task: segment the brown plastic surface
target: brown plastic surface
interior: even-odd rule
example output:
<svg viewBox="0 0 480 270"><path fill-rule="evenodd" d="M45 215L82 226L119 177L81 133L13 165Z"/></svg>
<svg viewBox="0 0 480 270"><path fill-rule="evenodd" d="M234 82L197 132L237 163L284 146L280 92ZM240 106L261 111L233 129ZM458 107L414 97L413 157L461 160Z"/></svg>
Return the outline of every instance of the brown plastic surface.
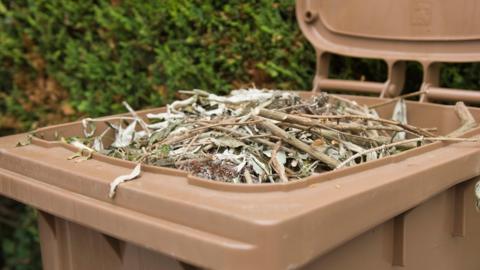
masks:
<svg viewBox="0 0 480 270"><path fill-rule="evenodd" d="M23 147L13 147L23 134L0 139L0 193L42 210L40 221L41 239L45 269L90 269L95 264L102 264L103 269L190 269L194 266L210 269L351 269L394 269L396 265L405 265L405 269L448 269L445 265L461 267L456 269L479 269L480 259L476 253L480 248L480 215L474 211L472 182L464 182L480 175L480 146L475 143L435 143L394 156L357 166L313 176L297 182L273 185L228 185L189 176L183 172L172 169L144 166L140 179L122 184L114 200L108 198L108 185L116 176L127 173L134 165L128 162L95 155L92 160L77 163L66 159L76 151L66 144L49 141L55 133L62 135L81 135L81 127L78 122L41 129L44 139L34 139L33 144ZM412 124L427 127L437 126L441 134L446 134L461 125L452 106L413 102L408 102L408 116ZM352 97L362 104L374 104L380 102L378 98ZM393 104L379 110L387 118L391 113ZM472 108L475 118L480 121L480 109ZM475 129L469 135L480 135L480 129Z"/></svg>
<svg viewBox="0 0 480 270"><path fill-rule="evenodd" d="M480 96L471 91L459 89L447 89L439 87L439 67L442 62L473 62L480 61L480 7L477 0L452 1L448 0L365 0L361 1L355 0L296 0L297 19L304 34L316 49L317 55L317 70L314 82L314 91L331 89L352 92L377 94L383 97L392 97L398 95L403 87L405 79L405 61L419 61L425 70L421 89L426 91L421 100L455 101L462 100L472 103L480 103ZM328 79L328 69L331 53L357 57L383 59L388 65L388 79L384 83Z"/></svg>
<svg viewBox="0 0 480 270"><path fill-rule="evenodd" d="M435 143L369 163L309 177L300 181L285 184L243 185L225 184L198 178L176 169L143 166L140 179L122 184L113 200L108 198L108 185L116 176L128 173L134 167L132 163L98 155L87 161L78 163L66 159L76 150L71 146L52 141L56 133L64 136L81 135L80 122L39 129L43 137L24 147L13 147L25 134L0 138L0 193L39 209L39 224L44 268L57 270L116 269L266 269L312 269L333 270L356 269L388 270L403 269L480 270L480 215L474 208L473 187L480 173L480 146L476 143ZM329 88L361 93L378 94L385 97L398 95L404 80L405 60L420 61L425 69L423 89L428 91L428 99L480 101L473 92L442 89L438 87L439 62L479 61L479 5L473 0L462 1L396 0L339 1L331 0L298 0L297 13L302 30L317 50L318 64L314 90ZM329 53L386 59L389 69L389 79L384 83L344 81L328 79ZM459 126L460 122L451 106L407 101L409 123L424 127L438 127L441 134L446 134ZM361 104L376 104L382 99L350 96ZM382 116L390 117L393 107L392 103L379 111ZM471 108L474 117L480 122L480 109ZM467 136L480 136L480 128L471 131Z"/></svg>

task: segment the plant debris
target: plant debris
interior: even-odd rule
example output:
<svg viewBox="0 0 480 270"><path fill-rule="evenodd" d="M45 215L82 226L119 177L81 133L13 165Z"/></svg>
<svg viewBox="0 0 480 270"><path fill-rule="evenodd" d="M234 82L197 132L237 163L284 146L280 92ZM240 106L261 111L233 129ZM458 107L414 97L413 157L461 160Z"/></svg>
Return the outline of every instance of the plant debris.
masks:
<svg viewBox="0 0 480 270"><path fill-rule="evenodd" d="M475 203L477 211L480 211L480 181L476 183L475 188L475 199L476 205Z"/></svg>
<svg viewBox="0 0 480 270"><path fill-rule="evenodd" d="M33 135L31 134L27 134L24 138L17 142L16 147L20 147L30 145L32 142Z"/></svg>
<svg viewBox="0 0 480 270"><path fill-rule="evenodd" d="M457 112L462 121L462 127L445 137L435 136L436 128L421 128L409 124L407 120L407 106L402 98L398 99L391 119L380 118L376 110L342 97L325 93L305 99L293 92L252 89L233 90L230 96L220 96L201 90L179 91L185 98L167 105L165 112L140 116L124 101L124 105L132 116L110 117L105 120L87 118L82 120L85 138L66 138L67 142L75 145L80 151L79 156L88 157L94 152L142 164L169 167L184 170L196 176L222 182L253 184L266 183L284 183L297 180L313 174L355 165L385 157L435 141L466 141L474 139L457 138L477 124L463 103L457 104ZM114 193L116 186L122 182L135 178L141 172L138 164L132 174L120 177L112 182L110 196ZM106 122L105 130L99 130L98 122ZM378 103L375 107L384 106Z"/></svg>
<svg viewBox="0 0 480 270"><path fill-rule="evenodd" d="M140 176L141 170L141 164L137 164L133 170L127 175L123 175L119 176L110 183L109 197L112 198L116 195L115 194L116 189L121 183L132 180Z"/></svg>

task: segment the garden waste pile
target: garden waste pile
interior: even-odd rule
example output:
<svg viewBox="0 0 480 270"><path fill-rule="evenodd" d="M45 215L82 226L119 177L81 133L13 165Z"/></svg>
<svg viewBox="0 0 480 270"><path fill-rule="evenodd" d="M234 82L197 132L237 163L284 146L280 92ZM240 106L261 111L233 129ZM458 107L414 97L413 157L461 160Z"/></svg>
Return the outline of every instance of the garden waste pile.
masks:
<svg viewBox="0 0 480 270"><path fill-rule="evenodd" d="M192 175L217 181L241 184L284 183L301 179L317 173L343 168L379 159L435 141L458 141L473 140L458 137L477 125L464 103L457 103L456 109L464 124L448 136L437 136L435 127L421 128L409 124L407 120L407 107L403 98L396 99L392 117L388 119L381 118L373 107L378 107L384 104L369 107L340 96L324 93L304 99L294 92L252 89L233 90L229 96L219 96L202 90L180 91L184 99L169 104L164 112L147 114L141 117L124 101L125 106L130 112L129 116L114 116L102 119L83 119L84 137L61 138L66 142L75 146L80 150L72 159L85 160L97 153L146 165L169 167L187 171ZM119 183L136 177L140 172L140 165L131 174L117 180L111 192ZM103 123L103 130L98 130L99 123Z"/></svg>

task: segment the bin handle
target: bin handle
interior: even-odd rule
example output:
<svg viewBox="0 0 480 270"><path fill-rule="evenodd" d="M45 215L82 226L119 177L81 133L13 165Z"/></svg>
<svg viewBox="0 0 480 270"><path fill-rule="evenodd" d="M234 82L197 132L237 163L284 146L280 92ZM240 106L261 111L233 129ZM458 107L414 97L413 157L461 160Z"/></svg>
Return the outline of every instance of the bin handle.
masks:
<svg viewBox="0 0 480 270"><path fill-rule="evenodd" d="M380 82L374 82L338 79L332 79L328 78L329 72L329 67L331 59L331 54L327 52L316 50L317 58L317 65L313 91L317 92L325 90L336 90L346 92L352 92L362 94L375 94L383 98L383 97L388 98L398 96L403 88L405 77L406 65L404 61L400 61L393 59L385 59L388 69L388 77L386 81L382 83Z"/></svg>
<svg viewBox="0 0 480 270"><path fill-rule="evenodd" d="M440 87L440 71L441 63L437 62L424 62L420 64L423 66L424 74L423 80L420 91L421 90L425 91L425 94L420 97L420 102L451 101L462 101L471 104L480 104L480 91L462 89L448 88Z"/></svg>
<svg viewBox="0 0 480 270"><path fill-rule="evenodd" d="M334 79L329 78L329 67L331 59L331 54L325 51L317 50L317 64L314 82L313 92L319 92L325 90L336 90L344 92L349 92L361 94L374 94L382 98L392 98L397 96L401 93L405 80L406 62L396 59L385 59L388 69L388 78L384 83L352 80ZM440 72L441 62L436 62L420 61L424 71L423 80L419 91L425 92L420 97L420 102L462 101L471 104L480 104L480 91L475 91L463 89L446 88L440 87Z"/></svg>

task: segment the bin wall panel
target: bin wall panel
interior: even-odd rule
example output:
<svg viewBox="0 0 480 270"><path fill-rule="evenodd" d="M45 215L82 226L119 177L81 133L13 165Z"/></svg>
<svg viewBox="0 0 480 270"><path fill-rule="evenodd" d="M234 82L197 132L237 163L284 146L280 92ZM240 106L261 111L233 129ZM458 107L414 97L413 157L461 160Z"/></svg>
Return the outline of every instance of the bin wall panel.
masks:
<svg viewBox="0 0 480 270"><path fill-rule="evenodd" d="M366 232L336 249L315 259L301 270L329 270L352 269L392 270L396 269L415 270L433 269L440 270L477 270L480 265L480 257L477 252L480 248L480 214L476 212L473 202L473 190L477 177L444 191L414 208ZM98 269L108 270L119 269L131 270L168 269L177 270L198 268L180 262L170 257L106 235L89 228L40 211L39 223L44 269L53 269L77 270ZM456 224L459 218L464 219L465 235L456 237ZM463 203L464 210L458 213L458 195ZM403 241L399 243L398 229L403 231ZM458 194L459 188L462 192L463 197ZM233 264L228 268L236 268Z"/></svg>
<svg viewBox="0 0 480 270"><path fill-rule="evenodd" d="M93 269L104 270L154 270L158 269L173 270L181 270L185 269L180 262L170 257L106 235L92 229L40 211L39 218L39 225L43 266L45 270L89 270Z"/></svg>
<svg viewBox="0 0 480 270"><path fill-rule="evenodd" d="M480 214L476 210L474 206L473 190L478 177L467 182L460 184L441 193L403 214L404 218L404 226L405 240L403 248L404 253L402 265L395 264L395 256L397 256L395 233L395 219L390 220L361 235L338 248L315 260L303 268L303 270L315 270L364 269L387 270L401 269L410 270L424 270L428 269L443 270L478 270L480 266L480 257L478 253L480 249ZM465 236L455 236L455 226L458 216L456 206L457 188L461 188L463 192L462 200L464 200Z"/></svg>

